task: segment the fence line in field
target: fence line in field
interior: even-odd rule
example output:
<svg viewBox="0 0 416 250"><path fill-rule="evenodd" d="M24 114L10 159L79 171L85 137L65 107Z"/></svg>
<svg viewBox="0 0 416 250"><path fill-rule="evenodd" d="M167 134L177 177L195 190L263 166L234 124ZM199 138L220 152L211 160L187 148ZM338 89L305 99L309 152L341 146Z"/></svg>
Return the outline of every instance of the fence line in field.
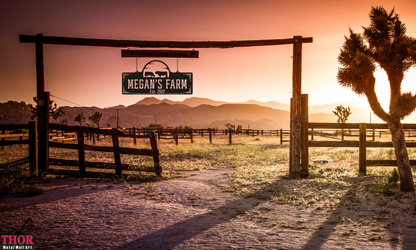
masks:
<svg viewBox="0 0 416 250"><path fill-rule="evenodd" d="M355 123L338 124L336 123L309 123L308 126L311 132L311 140L308 139L307 148L312 147L359 147L359 172L362 174L366 174L366 166L397 166L397 160L366 160L366 148L383 148L387 147L392 148L394 144L390 141L384 142L379 142L375 141L376 129L381 130L388 130L388 124L377 124ZM343 136L341 141L318 141L314 140L313 135L315 134L316 129L334 129L343 131L353 129L358 131L358 141L345 140ZM414 131L416 128L416 124L403 124L403 127L410 137L411 135L410 131ZM416 146L416 142L406 142L406 147L411 148ZM416 160L411 160L410 165L416 165ZM378 131L380 136L385 131ZM372 137L372 140L367 140L367 137ZM369 128L370 132L367 131Z"/></svg>

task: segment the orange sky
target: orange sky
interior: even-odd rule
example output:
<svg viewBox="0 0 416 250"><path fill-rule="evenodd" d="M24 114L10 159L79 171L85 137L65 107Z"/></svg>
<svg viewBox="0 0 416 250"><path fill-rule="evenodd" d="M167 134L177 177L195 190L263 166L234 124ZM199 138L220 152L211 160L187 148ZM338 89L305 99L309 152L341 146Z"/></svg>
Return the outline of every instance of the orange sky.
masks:
<svg viewBox="0 0 416 250"><path fill-rule="evenodd" d="M261 1L227 0L192 1L35 1L0 1L0 103L9 100L32 102L32 97L36 95L35 52L33 44L20 44L18 38L19 34L33 34L42 33L47 36L59 36L114 39L182 41L217 41L291 38L295 35L314 38L314 43L303 45L303 60L302 91L309 94L310 105L347 101L367 102L365 98L358 97L349 90L341 88L336 82L337 56L349 27L358 32L362 32L362 26L368 26L371 5L382 6L389 10L394 7L408 29L408 35L416 37L416 0L380 1L307 1ZM292 45L226 49L200 49L200 59L179 59L179 72L193 72L194 95L154 95L160 99L182 100L189 97L204 97L219 101L242 102L251 99L289 103L292 85ZM136 68L135 58L120 58L120 48L75 47L51 45L44 45L45 89L53 95L84 106L108 107L120 104L129 105L151 95L121 95L121 76L123 72L133 72ZM416 92L411 84L416 82L416 69L412 69L408 75L403 86L405 90ZM172 71L176 70L176 59L163 59ZM157 58L139 58L139 71L149 61ZM386 96L388 85L379 84L382 96ZM58 105L75 105L55 98ZM381 100L388 103L388 95ZM379 78L383 81L382 72Z"/></svg>

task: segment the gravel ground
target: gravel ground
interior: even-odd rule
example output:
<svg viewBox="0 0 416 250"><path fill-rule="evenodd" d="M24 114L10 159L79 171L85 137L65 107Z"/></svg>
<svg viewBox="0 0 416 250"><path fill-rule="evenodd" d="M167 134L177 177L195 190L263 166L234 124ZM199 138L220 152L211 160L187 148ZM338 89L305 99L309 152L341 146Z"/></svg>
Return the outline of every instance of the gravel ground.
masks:
<svg viewBox="0 0 416 250"><path fill-rule="evenodd" d="M222 191L217 184L230 184L231 180L225 174L229 169L195 171L191 177L152 183L124 183L114 184L96 180L60 179L42 185L43 194L32 197L4 197L0 199L0 226L2 235L8 234L12 230L18 230L29 217L33 221L20 232L24 235L32 235L36 249L274 249L416 249L416 213L402 213L399 205L388 218L376 213L375 208L363 205L360 211L337 209L315 209L274 203L254 198L246 198Z"/></svg>

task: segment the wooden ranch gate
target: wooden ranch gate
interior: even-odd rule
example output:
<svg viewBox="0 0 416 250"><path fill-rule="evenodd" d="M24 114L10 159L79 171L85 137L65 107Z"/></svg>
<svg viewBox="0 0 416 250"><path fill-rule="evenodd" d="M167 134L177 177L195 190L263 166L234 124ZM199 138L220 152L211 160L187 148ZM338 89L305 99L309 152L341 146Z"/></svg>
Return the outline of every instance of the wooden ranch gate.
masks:
<svg viewBox="0 0 416 250"><path fill-rule="evenodd" d="M300 167L301 161L301 154L305 156L305 150L307 142L301 139L301 131L307 130L308 114L302 109L301 100L301 75L302 43L312 43L312 37L293 36L293 38L281 39L257 40L223 41L194 41L190 42L182 41L159 41L125 40L97 39L45 36L41 33L36 35L20 35L19 39L21 43L35 43L36 67L36 72L38 107L38 151L39 155L38 159L39 167L48 169L48 156L47 152L48 148L48 108L44 102L44 96L45 88L44 75L43 48L44 44L59 45L82 46L91 46L129 48L188 48L192 49L199 48L225 48L280 45L289 44L293 44L293 61L292 84L291 117L291 137L290 168L289 170L292 175L299 176L304 169ZM172 53L168 51L156 50L148 53L144 53L145 51L139 51L133 54L137 55L143 53L142 57L179 57L176 53ZM182 57L196 57L195 53L184 53ZM302 163L306 159L302 159Z"/></svg>

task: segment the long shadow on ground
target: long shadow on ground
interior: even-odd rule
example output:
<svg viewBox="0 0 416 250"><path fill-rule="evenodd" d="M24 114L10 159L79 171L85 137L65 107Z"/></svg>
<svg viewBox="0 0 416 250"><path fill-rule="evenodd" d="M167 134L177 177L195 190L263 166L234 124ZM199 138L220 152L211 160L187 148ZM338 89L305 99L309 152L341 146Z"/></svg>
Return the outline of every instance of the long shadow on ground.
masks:
<svg viewBox="0 0 416 250"><path fill-rule="evenodd" d="M179 222L150 234L146 235L131 242L129 242L117 248L118 250L125 249L171 249L179 245L216 226L231 220L239 214L239 209L244 206L244 210L248 211L253 209L262 203L266 202L265 198L261 200L254 198L243 198L228 203L220 207L207 212ZM345 207L339 206L332 211L323 224L325 228L316 230L302 248L302 250L315 249L320 249L334 232L334 228L338 224L343 222L340 219L340 214ZM403 249L415 249L416 243L414 237L411 237L415 230L402 233L403 241ZM393 249L398 247L398 241L391 241L390 244ZM263 188L252 195L260 195L264 197ZM341 204L349 199L346 195L341 198ZM393 235L397 228L394 229L386 229ZM342 242L337 242L340 248L346 243ZM276 249L283 248L283 246L275 245ZM358 220L358 211L356 217L350 219ZM344 237L355 237L353 235ZM371 245L371 240L367 245ZM366 214L366 217L371 216Z"/></svg>

